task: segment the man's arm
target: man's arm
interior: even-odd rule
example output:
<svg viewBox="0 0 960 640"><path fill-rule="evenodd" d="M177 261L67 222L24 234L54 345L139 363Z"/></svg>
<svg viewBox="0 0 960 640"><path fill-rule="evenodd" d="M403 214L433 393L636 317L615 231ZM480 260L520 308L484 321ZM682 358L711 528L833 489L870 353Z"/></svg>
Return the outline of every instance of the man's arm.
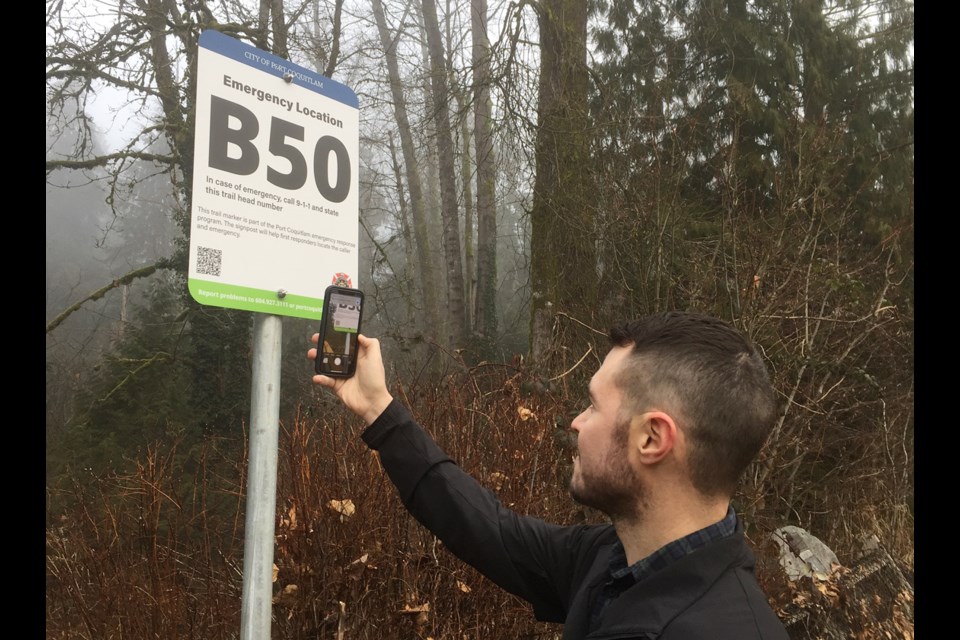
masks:
<svg viewBox="0 0 960 640"><path fill-rule="evenodd" d="M594 539L606 529L593 527L559 527L534 518L521 516L504 507L495 495L462 470L412 418L404 406L391 397L386 386L378 341L361 336L357 375L346 380L315 376L314 381L333 390L346 406L363 418L369 426L362 436L367 445L378 451L382 465L397 488L403 503L415 518L432 532L458 557L471 565L504 589L529 601L539 619L560 622L564 620L572 590L586 571L592 554L582 554L581 549L593 549Z"/></svg>

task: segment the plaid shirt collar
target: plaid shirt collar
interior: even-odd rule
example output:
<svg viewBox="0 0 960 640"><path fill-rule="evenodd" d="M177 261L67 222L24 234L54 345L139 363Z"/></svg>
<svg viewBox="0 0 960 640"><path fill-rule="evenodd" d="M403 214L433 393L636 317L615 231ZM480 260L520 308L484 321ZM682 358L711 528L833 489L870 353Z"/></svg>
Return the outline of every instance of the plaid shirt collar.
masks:
<svg viewBox="0 0 960 640"><path fill-rule="evenodd" d="M730 506L725 517L717 522L666 545L630 566L626 566L626 555L622 543L618 540L613 547L610 565L610 576L616 584L629 575L637 582L697 549L732 535L736 528L737 516L732 506Z"/></svg>
<svg viewBox="0 0 960 640"><path fill-rule="evenodd" d="M667 544L651 554L627 567L625 549L618 539L612 548L609 569L610 578L598 594L591 608L590 631L594 630L599 623L600 615L607 605L630 587L699 548L732 535L736 531L737 516L731 505L725 517L720 521Z"/></svg>

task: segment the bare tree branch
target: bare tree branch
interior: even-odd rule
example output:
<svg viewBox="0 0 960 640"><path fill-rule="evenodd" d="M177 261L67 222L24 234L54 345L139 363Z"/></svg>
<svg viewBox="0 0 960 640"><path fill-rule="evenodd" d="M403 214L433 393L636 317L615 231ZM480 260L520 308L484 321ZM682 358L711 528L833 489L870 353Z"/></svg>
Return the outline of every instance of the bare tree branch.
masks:
<svg viewBox="0 0 960 640"><path fill-rule="evenodd" d="M176 158L166 155L143 152L125 151L124 152L108 154L84 160L46 160L46 173L61 169L88 169L107 165L117 160L126 160L133 159L157 162L169 165L173 165L177 162Z"/></svg>

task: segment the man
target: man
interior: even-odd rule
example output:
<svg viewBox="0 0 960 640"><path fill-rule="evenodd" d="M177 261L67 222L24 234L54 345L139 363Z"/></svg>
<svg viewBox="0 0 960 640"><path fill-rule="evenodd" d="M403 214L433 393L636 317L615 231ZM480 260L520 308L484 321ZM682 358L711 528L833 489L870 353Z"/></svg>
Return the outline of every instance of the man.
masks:
<svg viewBox="0 0 960 640"><path fill-rule="evenodd" d="M512 512L447 457L388 390L378 341L361 335L357 374L348 380L314 376L314 382L329 388L368 424L362 439L379 453L381 461L409 511L455 554L506 590L531 602L537 619L565 623L563 639L785 640L789 637L754 578L754 558L730 501L741 473L763 445L777 416L777 402L764 365L757 351L731 326L712 317L669 311L627 323L610 331L612 347L589 384L590 405L571 423L579 443L569 488L574 500L605 512L612 524L559 526Z"/></svg>

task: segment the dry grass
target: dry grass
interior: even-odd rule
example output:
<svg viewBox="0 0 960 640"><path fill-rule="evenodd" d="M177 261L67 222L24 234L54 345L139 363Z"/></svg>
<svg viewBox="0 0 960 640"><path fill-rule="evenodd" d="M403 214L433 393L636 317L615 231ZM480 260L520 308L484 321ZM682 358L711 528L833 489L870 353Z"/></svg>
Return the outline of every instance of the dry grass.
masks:
<svg viewBox="0 0 960 640"><path fill-rule="evenodd" d="M501 591L458 560L405 512L375 456L359 439L360 421L326 399L305 406L281 426L276 529L273 638L382 640L392 638L475 639L559 638L560 626L536 623L527 604ZM96 639L147 638L215 640L239 637L243 554L243 478L246 466L244 443L213 440L185 453L175 443L149 449L133 473L81 482L51 493L47 546L47 639ZM571 401L547 394L533 396L521 392L522 375L507 368L487 368L447 378L441 386L394 389L454 460L492 489L512 508L565 524L590 519L568 497L566 490L570 458L567 439L553 420L572 411ZM754 507L758 522L774 521L771 513ZM750 538L760 540L765 532L754 526ZM761 572L774 565L762 557Z"/></svg>

